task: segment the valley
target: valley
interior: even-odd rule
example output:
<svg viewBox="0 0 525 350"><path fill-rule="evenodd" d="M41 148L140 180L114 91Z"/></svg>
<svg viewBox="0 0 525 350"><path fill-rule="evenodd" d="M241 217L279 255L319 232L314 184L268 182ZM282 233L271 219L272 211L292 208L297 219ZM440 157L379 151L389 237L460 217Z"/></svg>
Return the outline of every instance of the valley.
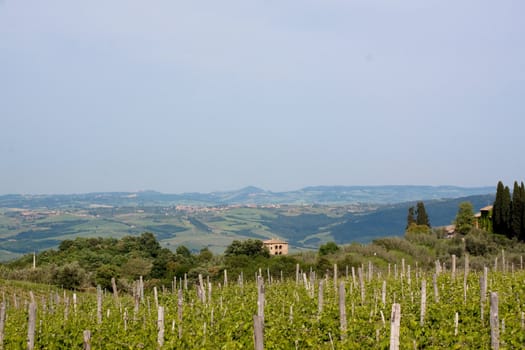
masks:
<svg viewBox="0 0 525 350"><path fill-rule="evenodd" d="M138 235L144 232L152 232L162 245L173 250L182 244L195 253L205 246L214 253L221 253L234 240L280 238L290 242L291 252L317 249L321 244L332 241L342 244L357 242L365 243L379 237L403 235L405 229L407 208L418 198L425 198L432 226L450 225L456 214L458 205L461 201L469 201L478 209L494 201L494 196L490 194L477 195L448 199L431 199L437 196L423 186L418 193L413 186L359 188L359 193L376 194L362 202L352 201L344 195L352 191L339 188L339 195L331 188L322 189L318 187L303 191L302 204L292 203L279 203L278 196L290 198L290 194L272 194L274 203L256 199L266 192L255 188L246 188L234 193L178 195L164 195L156 193L123 194L107 193L79 195L31 196L0 196L0 260L7 261L29 252L37 252L56 247L62 240L80 237L110 237L119 238L129 235ZM398 192L396 197L410 200L405 202L395 203L385 202L385 198L395 198L394 190ZM462 194L481 190L455 188L453 193ZM314 191L317 199L325 197L325 203L316 203L311 199ZM436 193L452 195L451 190L436 189ZM188 197L201 198L192 203ZM182 196L175 201L175 196Z"/></svg>

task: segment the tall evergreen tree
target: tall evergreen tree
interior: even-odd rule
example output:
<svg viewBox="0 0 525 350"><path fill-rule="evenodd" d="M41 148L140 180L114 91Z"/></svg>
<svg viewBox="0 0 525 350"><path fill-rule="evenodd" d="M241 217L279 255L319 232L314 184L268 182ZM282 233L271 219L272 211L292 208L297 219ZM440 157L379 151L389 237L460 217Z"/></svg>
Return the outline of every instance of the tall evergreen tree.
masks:
<svg viewBox="0 0 525 350"><path fill-rule="evenodd" d="M508 187L504 186L500 180L497 186L496 197L493 206L493 231L496 233L508 235L508 230L510 226L510 208L511 204L510 191Z"/></svg>
<svg viewBox="0 0 525 350"><path fill-rule="evenodd" d="M511 209L511 231L512 237L520 237L523 225L522 221L523 219L523 207L525 203L523 202L522 191L516 180L513 187Z"/></svg>
<svg viewBox="0 0 525 350"><path fill-rule="evenodd" d="M506 235L507 237L512 238L512 200L510 190L508 186L505 186L504 192L503 195L503 209L502 213L503 213L504 230L502 233Z"/></svg>
<svg viewBox="0 0 525 350"><path fill-rule="evenodd" d="M415 214L415 210L413 206L412 206L408 208L407 222L406 229L407 229L412 225L416 223Z"/></svg>
<svg viewBox="0 0 525 350"><path fill-rule="evenodd" d="M431 227L427 213L423 202L419 202L417 203L416 216L416 224L419 225L425 225L429 227Z"/></svg>

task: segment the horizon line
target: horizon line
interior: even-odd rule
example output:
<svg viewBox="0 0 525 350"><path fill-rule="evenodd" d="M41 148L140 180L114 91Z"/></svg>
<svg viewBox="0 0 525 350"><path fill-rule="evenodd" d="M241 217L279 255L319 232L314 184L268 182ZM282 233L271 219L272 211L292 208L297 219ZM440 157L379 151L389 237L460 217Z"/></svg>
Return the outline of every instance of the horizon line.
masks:
<svg viewBox="0 0 525 350"><path fill-rule="evenodd" d="M149 192L167 195L203 194L235 192L251 188L270 193L279 193L294 192L312 188L370 188L393 187L427 187L436 188L445 187L471 189L494 188L495 193L495 186L493 185L472 186L450 185L418 185L406 184L402 185L396 184L384 184L382 185L310 185L290 190L274 191L253 185L244 186L236 189L226 190L198 191L174 192L166 192L150 189L145 189L130 191L123 191L119 190L115 191L98 191L76 192L57 192L25 193L0 193L0 196L8 196L12 195L27 196L64 196L114 193L131 194L145 193Z"/></svg>

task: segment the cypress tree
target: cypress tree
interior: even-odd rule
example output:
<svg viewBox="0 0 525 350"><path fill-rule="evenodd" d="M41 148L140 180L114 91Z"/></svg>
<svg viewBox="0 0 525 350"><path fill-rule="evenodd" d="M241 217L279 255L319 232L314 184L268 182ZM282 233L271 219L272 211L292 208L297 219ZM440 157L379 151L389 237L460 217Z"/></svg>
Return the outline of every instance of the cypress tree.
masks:
<svg viewBox="0 0 525 350"><path fill-rule="evenodd" d="M493 204L493 213L492 217L493 225L493 231L496 233L502 233L504 230L503 208L504 186L501 180L497 183L497 188L495 200Z"/></svg>
<svg viewBox="0 0 525 350"><path fill-rule="evenodd" d="M431 228L428 216L423 202L419 202L417 203L416 216L416 224L419 225L425 225Z"/></svg>
<svg viewBox="0 0 525 350"><path fill-rule="evenodd" d="M507 237L512 238L512 215L511 206L512 204L510 190L508 186L505 186L503 194L502 209L503 227L503 231L501 232L507 236Z"/></svg>
<svg viewBox="0 0 525 350"><path fill-rule="evenodd" d="M522 221L523 219L523 205L524 205L522 197L522 192L520 187L515 180L512 194L511 213L511 231L512 237L520 237L523 225Z"/></svg>

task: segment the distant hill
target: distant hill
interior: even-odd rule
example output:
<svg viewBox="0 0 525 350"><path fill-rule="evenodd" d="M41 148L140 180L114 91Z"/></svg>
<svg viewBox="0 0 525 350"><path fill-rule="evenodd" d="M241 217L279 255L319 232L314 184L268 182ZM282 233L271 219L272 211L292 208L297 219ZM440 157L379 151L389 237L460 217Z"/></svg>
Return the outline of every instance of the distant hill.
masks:
<svg viewBox="0 0 525 350"><path fill-rule="evenodd" d="M475 187L471 188L450 186L325 186L307 187L299 190L282 192L273 192L250 186L239 190L207 193L166 194L154 191L126 192L113 192L78 194L54 195L23 195L13 194L0 196L0 208L23 208L27 209L46 208L86 208L94 206L111 206L115 207L136 206L196 205L201 206L264 204L322 204L326 205L335 204L341 205L358 203L391 204L422 200L446 199L494 193L495 189L491 187Z"/></svg>

